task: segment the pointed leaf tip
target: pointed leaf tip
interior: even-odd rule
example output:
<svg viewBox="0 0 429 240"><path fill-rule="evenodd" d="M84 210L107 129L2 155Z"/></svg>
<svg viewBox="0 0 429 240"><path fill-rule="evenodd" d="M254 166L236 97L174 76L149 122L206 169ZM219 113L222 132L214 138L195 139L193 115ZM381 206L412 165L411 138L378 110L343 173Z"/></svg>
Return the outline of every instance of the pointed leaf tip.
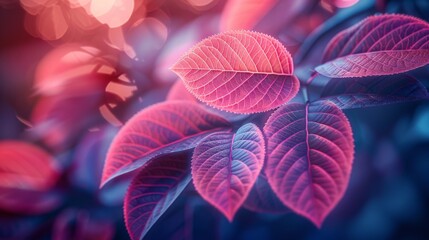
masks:
<svg viewBox="0 0 429 240"><path fill-rule="evenodd" d="M406 72L423 66L429 63L429 23L411 16L392 14L385 14L368 17L357 24L341 32L334 37L328 45L325 51L322 65L316 67L316 71L328 77L335 78L343 78L373 76L389 75Z"/></svg>
<svg viewBox="0 0 429 240"><path fill-rule="evenodd" d="M238 129L236 133L222 132L212 134L203 139L199 145L195 148L192 160L192 170L193 182L197 190L202 197L224 214L231 223L235 214L247 197L261 170L263 164L265 153L264 141L262 133L256 125L249 123Z"/></svg>
<svg viewBox="0 0 429 240"><path fill-rule="evenodd" d="M276 110L268 120L264 128L264 132L267 139L267 157L265 172L269 183L281 201L292 210L310 220L319 228L326 217L339 201L345 192L350 176L354 151L354 146L351 127L346 117L340 109L331 102L326 101L316 104L305 104L295 103L286 105Z"/></svg>

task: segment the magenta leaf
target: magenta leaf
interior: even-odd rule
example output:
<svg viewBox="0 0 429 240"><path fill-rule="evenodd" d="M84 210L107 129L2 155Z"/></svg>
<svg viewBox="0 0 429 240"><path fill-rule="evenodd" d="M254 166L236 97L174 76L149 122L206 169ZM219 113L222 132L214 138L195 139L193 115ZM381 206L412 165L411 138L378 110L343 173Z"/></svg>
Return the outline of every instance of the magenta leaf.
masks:
<svg viewBox="0 0 429 240"><path fill-rule="evenodd" d="M60 202L60 196L54 191L50 191L55 184L59 176L59 170L54 164L53 158L45 151L31 144L17 141L2 141L0 145L0 208L10 212L29 213L40 213L48 211L58 206Z"/></svg>
<svg viewBox="0 0 429 240"><path fill-rule="evenodd" d="M126 195L124 203L124 211L126 226L130 236L133 240L142 239L159 218L177 198L191 180L191 176L188 163L190 156L185 151L174 155L168 155L155 159L147 164L137 176L133 180Z"/></svg>
<svg viewBox="0 0 429 240"><path fill-rule="evenodd" d="M99 108L102 104L105 85L106 80L104 76L87 75L69 79L70 83L64 85L62 90L54 95L41 97L33 109L31 120L34 125L32 131L37 137L42 138L45 143L50 147L56 150L63 150L67 147L90 126L100 118L98 114Z"/></svg>
<svg viewBox="0 0 429 240"><path fill-rule="evenodd" d="M246 114L271 110L287 102L297 94L299 87L299 81L293 74L293 65L291 56L280 42L265 34L242 30L244 31L233 31L219 34L201 41L173 66L172 70L183 80L187 89L197 98L208 105L227 111Z"/></svg>
<svg viewBox="0 0 429 240"><path fill-rule="evenodd" d="M59 175L58 167L55 167L53 158L45 151L31 144L18 141L2 141L0 144L0 159L5 160L0 162L0 187L9 188L14 188L26 190L48 190L54 185Z"/></svg>
<svg viewBox="0 0 429 240"><path fill-rule="evenodd" d="M173 101L153 105L141 111L131 118L123 127L113 141L108 151L102 177L102 185L114 178L123 174L137 169L144 165L150 160L155 157L165 153L176 152L192 148L204 137L211 133L222 130L227 130L230 126L229 122L218 116L210 113L197 104L186 101Z"/></svg>
<svg viewBox="0 0 429 240"><path fill-rule="evenodd" d="M359 23L343 31L331 40L324 53L323 64L317 67L316 71L326 76L333 78L361 77L370 76L395 74L409 71L425 65L429 63L429 24L419 19L410 16L388 14L373 16L365 19Z"/></svg>
<svg viewBox="0 0 429 240"><path fill-rule="evenodd" d="M246 200L243 204L243 207L247 209L255 212L264 213L269 213L278 214L290 212L290 210L280 201L271 188L268 182L264 171L261 172L256 181Z"/></svg>
<svg viewBox="0 0 429 240"><path fill-rule="evenodd" d="M339 108L344 109L370 107L403 102L407 102L428 99L429 97L427 90L421 82L411 76L403 75L394 75L392 76L382 76L359 78L355 78L345 81L342 79L333 79L326 85L322 94L321 101L328 100L336 104Z"/></svg>
<svg viewBox="0 0 429 240"><path fill-rule="evenodd" d="M351 127L346 117L341 110L332 103L324 101L314 105L294 103L282 107L274 112L267 122L264 131L267 138L267 159L265 170L269 183L282 202L292 210L310 220L319 227L325 218L342 197L348 184L353 160L354 147Z"/></svg>
<svg viewBox="0 0 429 240"><path fill-rule="evenodd" d="M212 134L203 139L195 148L192 160L192 172L193 182L197 190L203 198L219 210L231 221L235 214L247 197L261 170L265 154L264 139L262 133L256 125L250 123L244 125L238 129L236 133L222 132Z"/></svg>
<svg viewBox="0 0 429 240"><path fill-rule="evenodd" d="M163 82L171 82L177 79L177 76L172 72L169 69L186 51L201 40L218 32L219 32L219 19L217 15L213 15L202 15L191 22L190 22L183 27L174 32L171 36L169 35L165 44L157 58L156 64L154 68L154 73L156 78Z"/></svg>

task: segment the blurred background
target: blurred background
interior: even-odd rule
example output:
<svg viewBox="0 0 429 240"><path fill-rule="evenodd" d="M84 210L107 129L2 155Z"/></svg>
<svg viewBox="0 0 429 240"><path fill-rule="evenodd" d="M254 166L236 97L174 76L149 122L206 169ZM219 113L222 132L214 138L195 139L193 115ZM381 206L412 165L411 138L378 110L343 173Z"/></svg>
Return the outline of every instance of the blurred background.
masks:
<svg viewBox="0 0 429 240"><path fill-rule="evenodd" d="M122 124L138 111L157 102L164 101L177 79L168 69L185 51L204 38L219 32L234 29L252 29L272 35L280 40L293 55L297 75L305 82L320 59L325 45L338 32L371 15L385 12L406 14L429 20L429 1L425 0L263 0L0 0L0 239L129 239L123 219L122 203L127 184L120 184L99 190L100 176L109 144ZM253 212L251 207L241 209L232 223L199 197L191 185L162 217L149 233L148 239L429 239L429 101L414 102L346 111L354 131L356 151L351 180L345 196L319 229L302 217L290 212L279 214ZM427 87L429 83L429 67L424 67L411 73ZM324 82L315 83L314 92L321 91Z"/></svg>

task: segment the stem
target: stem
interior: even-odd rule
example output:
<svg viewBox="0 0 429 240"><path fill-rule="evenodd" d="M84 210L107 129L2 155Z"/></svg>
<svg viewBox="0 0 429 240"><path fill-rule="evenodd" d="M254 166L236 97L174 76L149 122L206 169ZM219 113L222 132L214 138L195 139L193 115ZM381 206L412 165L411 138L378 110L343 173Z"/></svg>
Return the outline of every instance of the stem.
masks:
<svg viewBox="0 0 429 240"><path fill-rule="evenodd" d="M309 101L308 97L308 93L307 86L302 86L302 91L305 104L306 103Z"/></svg>
<svg viewBox="0 0 429 240"><path fill-rule="evenodd" d="M314 79L319 76L319 73L318 72L314 72L306 82L305 84L308 86L310 86Z"/></svg>
<svg viewBox="0 0 429 240"><path fill-rule="evenodd" d="M319 75L319 73L317 72L313 72L312 74L302 87L303 97L305 102L307 102L309 101L309 97L308 90L310 87L310 86L314 79L318 77Z"/></svg>

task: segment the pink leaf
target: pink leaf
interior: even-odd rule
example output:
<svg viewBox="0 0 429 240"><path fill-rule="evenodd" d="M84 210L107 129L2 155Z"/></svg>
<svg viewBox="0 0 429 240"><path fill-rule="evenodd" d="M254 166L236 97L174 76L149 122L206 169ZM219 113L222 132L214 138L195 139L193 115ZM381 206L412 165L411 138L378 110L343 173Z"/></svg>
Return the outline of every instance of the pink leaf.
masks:
<svg viewBox="0 0 429 240"><path fill-rule="evenodd" d="M127 230L132 239L142 239L153 225L175 200L188 184L191 179L188 163L189 155L185 152L177 154L164 156L153 160L134 178L127 192L124 203L124 212Z"/></svg>
<svg viewBox="0 0 429 240"><path fill-rule="evenodd" d="M292 210L311 220L315 224L320 227L325 218L342 197L348 184L353 160L354 147L351 127L346 117L341 110L332 103L326 101L316 105L302 104L296 103L287 105L274 112L267 122L264 131L267 138L267 159L265 172L269 183L282 202Z"/></svg>
<svg viewBox="0 0 429 240"><path fill-rule="evenodd" d="M53 186L58 176L58 171L53 164L53 158L45 151L31 144L17 141L4 141L0 143L0 163L0 187L21 189L28 190L46 190Z"/></svg>
<svg viewBox="0 0 429 240"><path fill-rule="evenodd" d="M169 35L166 42L158 56L154 70L154 76L162 82L171 82L178 78L176 75L168 69L171 66L190 48L202 39L219 32L219 18L215 15L201 15L201 16L174 32L171 36Z"/></svg>
<svg viewBox="0 0 429 240"><path fill-rule="evenodd" d="M31 144L17 141L2 141L0 145L0 208L13 212L32 213L39 213L47 211L58 206L59 200L59 196L53 192L48 192L56 182L59 176L59 170L54 166L53 158L46 152Z"/></svg>
<svg viewBox="0 0 429 240"><path fill-rule="evenodd" d="M425 65L429 63L429 24L419 19L410 16L400 15L380 15L367 18L354 26L341 32L335 37L331 41L328 45L324 54L324 63L316 68L318 72L326 76L334 78L361 77L367 76L396 74L412 70Z"/></svg>
<svg viewBox="0 0 429 240"><path fill-rule="evenodd" d="M198 105L194 103L185 101L173 101L153 105L139 112L129 120L119 132L113 141L109 149L102 177L102 185L114 178L125 173L130 172L144 165L153 158L162 154L180 151L192 148L204 137L211 133L229 128L229 123L224 119L208 112Z"/></svg>
<svg viewBox="0 0 429 240"><path fill-rule="evenodd" d="M299 81L293 74L293 65L291 56L280 42L269 36L259 33L248 31L232 31L213 36L202 41L193 48L171 68L183 80L187 89L202 102L219 109L236 113L251 113L267 111L275 108L285 103L295 96L299 88Z"/></svg>
<svg viewBox="0 0 429 240"><path fill-rule="evenodd" d="M63 150L67 147L90 126L99 120L98 109L102 101L104 89L100 88L91 90L92 84L80 84L80 88L69 88L69 92L64 92L60 94L53 96L42 97L36 104L32 113L31 119L35 127L31 129L36 138L40 138L50 147L55 150ZM96 81L85 81L85 83L93 83Z"/></svg>
<svg viewBox="0 0 429 240"><path fill-rule="evenodd" d="M192 171L193 181L196 189L202 196L206 200L218 209L231 221L235 214L247 197L261 170L265 154L264 140L261 132L256 125L250 123L243 126L234 133L221 132L212 134L203 139L199 145L195 148L192 161Z"/></svg>
<svg viewBox="0 0 429 240"><path fill-rule="evenodd" d="M101 56L101 51L96 48L74 44L66 44L56 48L45 56L39 64L35 76L35 87L36 93L42 96L35 106L32 113L31 120L34 125L32 131L37 138L42 138L45 143L50 147L56 150L63 150L68 147L86 130L97 121L101 120L99 113L99 107L103 105L105 101L105 92L107 84L114 79L112 76L115 70L112 65L115 61L107 56Z"/></svg>

